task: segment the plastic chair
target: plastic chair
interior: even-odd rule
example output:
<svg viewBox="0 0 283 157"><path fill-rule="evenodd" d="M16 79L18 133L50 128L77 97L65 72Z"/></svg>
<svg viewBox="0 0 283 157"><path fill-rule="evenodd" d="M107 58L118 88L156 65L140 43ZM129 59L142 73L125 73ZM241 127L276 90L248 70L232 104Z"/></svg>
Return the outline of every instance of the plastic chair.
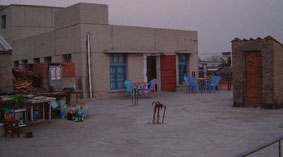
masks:
<svg viewBox="0 0 283 157"><path fill-rule="evenodd" d="M191 92L196 92L194 93L199 92L199 87L198 83L199 85L198 79L197 79L194 77L190 77L189 80L190 84L190 88Z"/></svg>
<svg viewBox="0 0 283 157"><path fill-rule="evenodd" d="M144 94L146 90L148 94L149 99L151 96L153 91L155 97L156 95L155 85L157 84L157 79L154 79L149 82L149 87L147 90L144 86L143 91Z"/></svg>
<svg viewBox="0 0 283 157"><path fill-rule="evenodd" d="M186 81L186 86L189 92L198 92L199 88L199 81L194 77L189 77L191 78L185 77L184 76L185 83Z"/></svg>
<svg viewBox="0 0 283 157"><path fill-rule="evenodd" d="M134 87L134 82L131 80L126 80L124 83L125 88L126 86L126 99L128 99L128 94L131 98L133 95L132 94Z"/></svg>
<svg viewBox="0 0 283 157"><path fill-rule="evenodd" d="M10 119L5 120L4 124L5 126L5 137L7 137L7 135L10 131L11 135L11 137L12 139L15 132L18 136L19 138L20 134L19 121L14 118L12 118Z"/></svg>
<svg viewBox="0 0 283 157"><path fill-rule="evenodd" d="M204 83L205 84L204 80L197 80L198 82L198 87L199 85L198 89L199 87L199 92L204 92L204 85L205 87Z"/></svg>
<svg viewBox="0 0 283 157"><path fill-rule="evenodd" d="M211 89L212 87L215 94L216 90L219 86L220 80L221 82L221 77L219 76L212 76L210 81L208 85L209 87L209 92L211 92Z"/></svg>
<svg viewBox="0 0 283 157"><path fill-rule="evenodd" d="M185 76L184 78L185 84L186 82L187 91L190 91L190 85L189 78Z"/></svg>

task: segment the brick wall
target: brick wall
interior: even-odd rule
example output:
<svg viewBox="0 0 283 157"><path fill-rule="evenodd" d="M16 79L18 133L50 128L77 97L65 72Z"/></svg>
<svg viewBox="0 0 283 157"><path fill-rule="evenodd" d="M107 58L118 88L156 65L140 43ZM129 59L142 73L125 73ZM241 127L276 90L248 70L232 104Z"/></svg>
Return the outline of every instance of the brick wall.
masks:
<svg viewBox="0 0 283 157"><path fill-rule="evenodd" d="M263 39L259 38L255 40L254 39L246 40L247 39L242 40L235 38L232 42L232 46L233 68L233 94L234 98L233 102L234 106L240 107L243 106L247 107L256 106L260 106L264 108L276 108L279 106L274 105L274 43L276 40L271 37L267 37ZM246 84L249 83L246 79L246 53L250 52L252 51L256 51L261 53L262 62L262 90L259 92L255 90L251 92L252 96L250 97L256 97L258 93L262 94L262 106L259 99L255 104L251 103L247 103L248 99L247 98L247 93ZM255 80L255 82L259 81L257 78L260 76L255 76L250 80Z"/></svg>

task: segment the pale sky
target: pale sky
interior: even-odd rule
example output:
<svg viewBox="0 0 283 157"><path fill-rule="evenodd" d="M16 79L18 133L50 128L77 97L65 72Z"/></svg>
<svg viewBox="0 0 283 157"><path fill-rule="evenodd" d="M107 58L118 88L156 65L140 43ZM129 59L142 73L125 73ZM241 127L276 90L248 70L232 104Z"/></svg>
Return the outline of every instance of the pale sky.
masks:
<svg viewBox="0 0 283 157"><path fill-rule="evenodd" d="M11 4L20 4L41 5L66 7L79 2L85 2L107 4L109 8L109 23L116 25L123 25L149 27L166 28L172 29L193 30L198 31L199 43L199 53L215 53L227 51L231 51L231 41L236 37L241 38L255 38L259 37L263 38L268 35L272 36L280 42L283 43L283 0L82 0L84 1L78 0L0 0L0 4L4 5Z"/></svg>

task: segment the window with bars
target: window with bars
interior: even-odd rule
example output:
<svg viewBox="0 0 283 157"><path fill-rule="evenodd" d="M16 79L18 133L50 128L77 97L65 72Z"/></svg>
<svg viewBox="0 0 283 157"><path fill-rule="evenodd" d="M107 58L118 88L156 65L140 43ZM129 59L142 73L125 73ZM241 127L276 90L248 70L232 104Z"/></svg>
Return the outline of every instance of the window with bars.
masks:
<svg viewBox="0 0 283 157"><path fill-rule="evenodd" d="M124 81L126 80L127 74L126 68L127 70L126 61L126 54L110 54L110 86L111 90L125 89L124 88Z"/></svg>
<svg viewBox="0 0 283 157"><path fill-rule="evenodd" d="M178 55L178 59L179 75L179 84L182 84L184 82L184 78L185 76L188 77L188 72L189 74L188 67L188 54L180 54Z"/></svg>

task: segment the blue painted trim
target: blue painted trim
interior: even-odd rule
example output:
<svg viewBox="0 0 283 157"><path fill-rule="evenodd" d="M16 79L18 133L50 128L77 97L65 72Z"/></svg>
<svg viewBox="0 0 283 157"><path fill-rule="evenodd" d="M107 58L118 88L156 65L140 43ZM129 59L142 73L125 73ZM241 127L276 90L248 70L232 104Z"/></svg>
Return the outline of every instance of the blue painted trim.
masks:
<svg viewBox="0 0 283 157"><path fill-rule="evenodd" d="M111 72L110 73L110 89L113 90L118 90L125 89L124 82L127 78L127 55L125 54L110 54L110 72L111 70L111 68L114 68L114 72ZM115 79L114 81L111 81L111 75L114 75ZM124 72L119 72L119 68L122 67ZM123 63L120 62L119 59L121 56L123 59ZM123 75L123 78L125 79L119 79L119 75ZM123 88L119 87L119 83L121 83L123 84ZM112 87L111 86L112 83L115 83L115 87L114 88ZM116 56L116 61L119 63L115 63L115 58Z"/></svg>

